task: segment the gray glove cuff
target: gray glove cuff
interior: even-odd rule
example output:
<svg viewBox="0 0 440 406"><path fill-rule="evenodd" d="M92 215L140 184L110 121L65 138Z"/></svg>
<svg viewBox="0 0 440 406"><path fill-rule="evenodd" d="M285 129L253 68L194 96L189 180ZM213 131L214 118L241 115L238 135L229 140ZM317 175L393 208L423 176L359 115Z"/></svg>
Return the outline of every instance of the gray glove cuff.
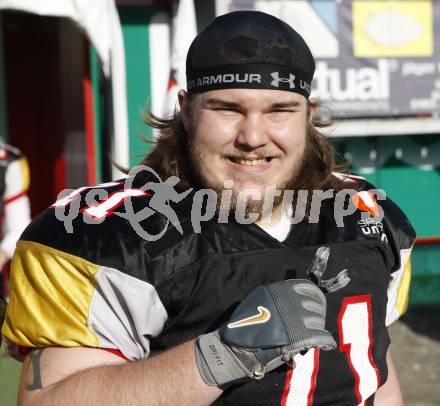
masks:
<svg viewBox="0 0 440 406"><path fill-rule="evenodd" d="M195 347L197 364L202 379L209 385L221 387L233 381L237 381L252 375L237 358L231 349L221 341L218 331L215 331L208 334L202 335L197 338Z"/></svg>

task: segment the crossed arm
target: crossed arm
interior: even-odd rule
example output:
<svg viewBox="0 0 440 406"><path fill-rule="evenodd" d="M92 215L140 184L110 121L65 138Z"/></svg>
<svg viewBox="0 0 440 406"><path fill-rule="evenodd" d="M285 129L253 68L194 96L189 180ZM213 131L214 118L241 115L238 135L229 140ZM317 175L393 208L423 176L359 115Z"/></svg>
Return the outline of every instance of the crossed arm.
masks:
<svg viewBox="0 0 440 406"><path fill-rule="evenodd" d="M129 363L115 355L103 350L87 348L48 348L34 351L26 357L22 371L19 390L18 406L78 405L86 406L101 404L110 405L190 405L195 406L210 405L222 392L216 387L206 385L200 377L195 360L194 341L189 341L170 350L144 360Z"/></svg>
<svg viewBox="0 0 440 406"><path fill-rule="evenodd" d="M211 404L222 392L216 387L206 385L199 375L194 354L194 341L189 341L170 350L142 361L129 363L115 355L102 350L87 348L50 348L35 350L25 358L20 383L18 405L22 406L47 405L80 405L84 406L100 404L113 405L184 405L199 406ZM404 404L390 353L388 351L387 360L389 373L387 382L376 392L375 406L400 406Z"/></svg>

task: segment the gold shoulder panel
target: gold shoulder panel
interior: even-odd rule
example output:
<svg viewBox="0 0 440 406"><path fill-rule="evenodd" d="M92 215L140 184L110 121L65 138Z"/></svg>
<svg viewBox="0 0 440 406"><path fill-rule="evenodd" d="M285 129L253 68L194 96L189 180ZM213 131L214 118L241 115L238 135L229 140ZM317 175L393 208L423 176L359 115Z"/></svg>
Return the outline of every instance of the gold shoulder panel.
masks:
<svg viewBox="0 0 440 406"><path fill-rule="evenodd" d="M99 266L76 256L34 242L24 241L19 241L11 266L11 294L6 321L3 327L3 334L9 340L20 346L29 347L62 346L66 347L83 346L98 347L99 343L98 337L90 331L88 325L89 311L95 287L95 275Z"/></svg>

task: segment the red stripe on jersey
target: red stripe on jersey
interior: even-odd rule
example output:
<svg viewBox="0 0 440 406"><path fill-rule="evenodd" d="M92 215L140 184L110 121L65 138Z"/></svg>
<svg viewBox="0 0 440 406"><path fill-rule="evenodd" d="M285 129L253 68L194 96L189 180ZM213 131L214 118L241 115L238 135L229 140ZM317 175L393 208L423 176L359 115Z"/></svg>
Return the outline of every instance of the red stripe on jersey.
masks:
<svg viewBox="0 0 440 406"><path fill-rule="evenodd" d="M14 201L19 199L20 198L27 195L27 191L24 191L16 195L12 196L7 199L4 200L4 204L6 205Z"/></svg>
<svg viewBox="0 0 440 406"><path fill-rule="evenodd" d="M380 375L372 355L373 340L372 333L372 319L371 298L371 294L365 294L367 295L352 296L344 298L338 318L339 342L339 350L346 354L348 364L354 375L355 379L355 386L354 391L359 405L366 405L367 399L363 399L360 390L360 380L361 378L353 363L351 352L352 343L345 343L344 334L344 330L342 324L342 320L349 305L354 304L366 304L368 317L368 336L369 340L367 354L368 360L375 373L377 381L377 389L380 385Z"/></svg>
<svg viewBox="0 0 440 406"><path fill-rule="evenodd" d="M372 350L374 342L373 340L372 331L372 316L373 318L372 312L371 297L370 295L370 300L368 301L367 306L369 317L370 322L368 328L368 332L370 344L368 350L368 357L373 368L376 374L377 380L377 388L379 388L381 384L381 382L379 370L373 358Z"/></svg>
<svg viewBox="0 0 440 406"><path fill-rule="evenodd" d="M292 382L293 367L288 367L287 373L286 376L286 380L284 386L283 394L281 396L281 401L280 406L286 406L287 404L287 396L289 396L290 388L290 382Z"/></svg>
<svg viewBox="0 0 440 406"><path fill-rule="evenodd" d="M312 406L314 394L316 389L317 377L319 369L319 349L314 348L309 350L307 354L297 362L295 369L290 368L287 372L285 384L280 405L283 406L304 404L302 405ZM289 394L291 394L291 398L289 401Z"/></svg>
<svg viewBox="0 0 440 406"><path fill-rule="evenodd" d="M313 404L313 398L315 391L316 387L317 377L319 369L319 359L320 349L315 349L314 356L314 366L312 375L311 380L311 387L308 396L307 404L308 406L312 406Z"/></svg>
<svg viewBox="0 0 440 406"><path fill-rule="evenodd" d="M280 406L286 406L287 404L287 398L290 391L291 381L293 370L291 367L288 367L288 370L286 376L285 382L285 386L282 394Z"/></svg>
<svg viewBox="0 0 440 406"><path fill-rule="evenodd" d="M114 354L114 355L118 356L123 359L129 362L131 362L131 360L124 356L119 350L110 348L101 348L101 349Z"/></svg>

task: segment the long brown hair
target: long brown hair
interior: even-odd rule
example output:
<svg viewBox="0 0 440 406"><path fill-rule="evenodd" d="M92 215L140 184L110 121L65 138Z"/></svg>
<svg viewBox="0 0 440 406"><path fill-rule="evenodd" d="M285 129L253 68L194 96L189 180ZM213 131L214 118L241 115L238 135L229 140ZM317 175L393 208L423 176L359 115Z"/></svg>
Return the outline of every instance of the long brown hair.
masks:
<svg viewBox="0 0 440 406"><path fill-rule="evenodd" d="M180 178L179 187L186 188L196 186L199 180L195 178L191 159L189 135L184 125L180 112L176 111L171 118L164 119L154 115L148 107L144 115L144 121L149 127L159 130L159 137L153 141L153 147L143 159L140 164L151 167L166 179L171 176L176 176ZM332 125L330 120L323 121L312 115L312 120L308 120L311 113L318 108L324 108L307 101L307 142L304 160L301 170L297 177L300 184L296 184L296 189L310 190L325 189L333 189L338 192L342 187L342 182L332 174L336 172L344 172L349 164L338 164L335 151L329 140L318 130ZM187 105L191 107L191 99Z"/></svg>

